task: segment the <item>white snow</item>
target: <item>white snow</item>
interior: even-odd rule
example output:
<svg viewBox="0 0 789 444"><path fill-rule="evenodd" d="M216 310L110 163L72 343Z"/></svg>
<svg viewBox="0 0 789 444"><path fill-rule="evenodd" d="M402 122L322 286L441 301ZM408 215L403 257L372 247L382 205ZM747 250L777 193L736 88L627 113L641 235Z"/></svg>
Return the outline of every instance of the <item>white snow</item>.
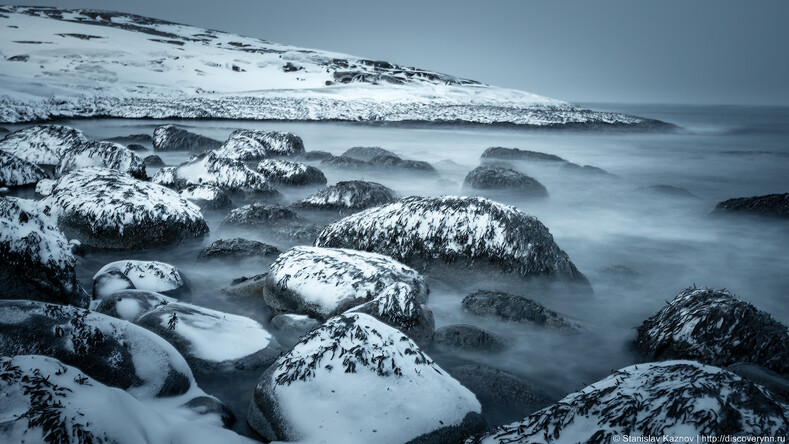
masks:
<svg viewBox="0 0 789 444"><path fill-rule="evenodd" d="M57 165L64 154L69 150L77 148L89 141L81 131L68 127L56 125L39 125L25 128L6 136L0 143L0 149L29 162L40 165ZM2 86L0 86L0 102L2 98ZM6 31L0 29L0 36ZM0 45L0 55L4 52ZM1 36L0 42L6 41ZM2 64L2 58L0 58L0 64ZM4 72L0 67L0 72Z"/></svg>
<svg viewBox="0 0 789 444"><path fill-rule="evenodd" d="M178 269L168 264L156 261L122 260L105 265L93 277L94 280L101 275L113 270L119 271L131 280L137 290L145 290L155 292L162 292L179 288L185 285L182 277Z"/></svg>
<svg viewBox="0 0 789 444"><path fill-rule="evenodd" d="M35 201L10 197L0 197L0 243L11 252L27 255L34 261L38 261L48 267L62 271L73 270L75 263L68 240L58 228L55 218L43 212L44 207ZM24 213L25 217L20 216Z"/></svg>
<svg viewBox="0 0 789 444"><path fill-rule="evenodd" d="M180 165L173 170L163 169L154 177L153 181L165 185L172 183L180 187L191 185L211 185L227 191L237 191L271 193L275 190L264 176L250 169L242 162L221 156L214 150L205 155L191 160Z"/></svg>
<svg viewBox="0 0 789 444"><path fill-rule="evenodd" d="M114 169L137 177L144 178L145 172L145 166L142 158L121 144L102 141L90 141L79 147L66 151L57 166L56 171L57 175L62 175L77 169L94 166Z"/></svg>
<svg viewBox="0 0 789 444"><path fill-rule="evenodd" d="M42 180L46 180L47 174L35 164L21 159L10 153L0 150L0 186L22 186L35 184Z"/></svg>

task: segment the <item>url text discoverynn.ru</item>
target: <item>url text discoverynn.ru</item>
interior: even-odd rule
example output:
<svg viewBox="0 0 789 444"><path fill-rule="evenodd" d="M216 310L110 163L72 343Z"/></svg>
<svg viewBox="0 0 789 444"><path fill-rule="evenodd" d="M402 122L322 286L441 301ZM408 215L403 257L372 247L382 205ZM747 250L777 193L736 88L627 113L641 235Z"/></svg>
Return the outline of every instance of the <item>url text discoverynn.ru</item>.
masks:
<svg viewBox="0 0 789 444"><path fill-rule="evenodd" d="M787 443L787 436L748 436L718 435L714 436L706 435L685 436L669 435L614 435L611 440L615 443L693 443L695 444L708 443L714 444L719 443L754 443L758 444L763 443Z"/></svg>

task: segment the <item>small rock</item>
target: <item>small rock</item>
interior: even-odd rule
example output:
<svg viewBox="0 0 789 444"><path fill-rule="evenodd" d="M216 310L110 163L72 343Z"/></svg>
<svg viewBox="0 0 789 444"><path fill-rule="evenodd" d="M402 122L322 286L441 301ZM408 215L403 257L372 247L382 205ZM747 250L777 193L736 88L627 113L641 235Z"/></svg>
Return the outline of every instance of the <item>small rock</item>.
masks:
<svg viewBox="0 0 789 444"><path fill-rule="evenodd" d="M195 134L179 128L174 125L163 125L155 128L153 138L153 145L154 151L187 151L199 153L209 150L218 149L222 144L221 142L201 135Z"/></svg>
<svg viewBox="0 0 789 444"><path fill-rule="evenodd" d="M442 327L436 330L433 336L433 343L439 347L474 352L496 353L505 350L508 344L496 334L472 325L459 324Z"/></svg>
<svg viewBox="0 0 789 444"><path fill-rule="evenodd" d="M567 320L555 312L530 299L517 295L494 291L480 290L465 297L462 302L463 309L476 315L494 317L509 322L525 323L552 328L574 330L579 329L576 324Z"/></svg>
<svg viewBox="0 0 789 444"><path fill-rule="evenodd" d="M245 261L253 258L262 260L274 258L280 254L280 250L273 246L256 241L239 238L221 239L215 241L199 253L197 260L200 261L219 260L228 261Z"/></svg>

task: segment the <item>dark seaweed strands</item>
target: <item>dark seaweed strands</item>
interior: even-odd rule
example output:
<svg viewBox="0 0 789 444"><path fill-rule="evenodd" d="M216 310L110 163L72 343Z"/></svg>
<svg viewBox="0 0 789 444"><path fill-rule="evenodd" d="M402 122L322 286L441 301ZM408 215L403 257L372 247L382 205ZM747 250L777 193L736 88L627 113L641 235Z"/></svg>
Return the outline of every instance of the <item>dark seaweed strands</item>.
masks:
<svg viewBox="0 0 789 444"><path fill-rule="evenodd" d="M314 353L306 359L301 358L295 359L289 356L280 359L277 370L278 374L275 379L276 385L288 385L298 380L306 381L314 377L317 369L324 357L330 354L329 359L340 358L344 357L342 364L344 373L356 373L358 366L365 367L373 371L379 376L403 376L402 369L396 365L394 357L387 353L385 345L377 344L366 344L370 335L376 336L382 340L385 338L375 329L369 329L356 325L353 318L341 315L329 328L325 326L314 330L304 335L298 345L303 345L313 340L321 340L326 332L333 343L328 346L322 346ZM422 351L415 347L405 349L404 355L414 356L414 364L428 366L440 374L431 361ZM343 339L360 342L347 350L338 344ZM404 335L399 338L400 341L411 341ZM334 370L332 366L327 364L323 367L330 371Z"/></svg>
<svg viewBox="0 0 789 444"><path fill-rule="evenodd" d="M528 417L516 426L505 426L498 429L492 434L499 444L524 444L533 442L531 438L549 441L562 439L561 432L579 417L599 417L597 424L600 429L584 443L591 444L610 444L614 435L647 436L662 436L665 430L675 424L692 424L701 436L740 436L744 433L768 431L782 425L770 418L784 418L782 433L789 433L786 425L789 419L778 403L768 394L749 382L725 371L711 373L699 367L682 363L663 367L652 371L649 376L648 385L630 394L618 392L615 397L601 402L601 398L611 395L623 381L634 376L624 369L615 372L608 378L616 378L616 384L600 390L585 389L569 396L555 404ZM711 410L695 408L699 399L716 399L721 405L721 415ZM757 417L743 416L740 412L744 408L761 414L762 420L751 424ZM725 403L721 398L721 387L729 388L732 394ZM743 421L754 430L743 430ZM655 405L655 400L667 400L665 404Z"/></svg>
<svg viewBox="0 0 789 444"><path fill-rule="evenodd" d="M67 392L73 392L69 388L59 386L49 381L48 377L41 376L39 369L33 369L33 375L25 375L19 366L12 365L11 358L4 357L0 359L0 380L6 385L17 383L22 389L22 393L29 398L30 408L18 417L17 420L27 419L28 429L42 428L44 441L50 444L58 444L72 442L84 444L102 443L106 440L96 436L77 421L76 416L69 419L62 416L64 407L59 398L65 398ZM73 380L79 384L86 384L87 378L78 374ZM66 368L60 364L59 375L68 372Z"/></svg>

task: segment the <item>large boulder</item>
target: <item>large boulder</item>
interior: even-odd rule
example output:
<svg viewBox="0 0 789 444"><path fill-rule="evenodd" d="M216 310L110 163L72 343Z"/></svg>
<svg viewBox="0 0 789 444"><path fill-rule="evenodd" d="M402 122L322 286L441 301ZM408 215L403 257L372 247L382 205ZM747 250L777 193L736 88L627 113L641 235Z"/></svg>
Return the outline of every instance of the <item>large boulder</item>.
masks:
<svg viewBox="0 0 789 444"><path fill-rule="evenodd" d="M25 128L10 134L0 141L0 150L5 151L31 163L52 166L57 165L64 154L69 150L74 149L89 141L81 131L69 127L58 125L38 125Z"/></svg>
<svg viewBox="0 0 789 444"><path fill-rule="evenodd" d="M165 164L163 160L160 156L156 155L149 155L144 158L143 161L146 166L158 167L162 167L166 165Z"/></svg>
<svg viewBox="0 0 789 444"><path fill-rule="evenodd" d="M158 335L174 346L185 358L194 371L209 373L216 371L237 369L246 370L262 370L272 363L280 354L279 344L261 324L249 318L209 309L190 304L179 302L152 292L133 291L118 292L107 298L98 306L97 311L111 315L116 315L147 329Z"/></svg>
<svg viewBox="0 0 789 444"><path fill-rule="evenodd" d="M580 273L564 251L557 246L547 228L534 217L526 215L513 207L504 205L482 198L445 196L441 197L409 197L393 203L372 208L344 218L325 227L316 240L315 246L356 249L388 255L409 265L418 267L438 261L464 266L488 265L501 272L514 273L522 277L542 277L566 280L588 285L586 278Z"/></svg>
<svg viewBox="0 0 789 444"><path fill-rule="evenodd" d="M246 130L239 129L233 132L218 151L221 156L242 161L256 161L272 157L284 157L301 155L305 153L304 144L300 137L292 133L272 131Z"/></svg>
<svg viewBox="0 0 789 444"><path fill-rule="evenodd" d="M396 201L398 195L389 188L375 182L357 181L342 181L334 185L327 187L312 195L295 203L294 207L318 210L359 210Z"/></svg>
<svg viewBox="0 0 789 444"><path fill-rule="evenodd" d="M399 157L394 153L380 147L367 147L357 146L349 149L342 153L341 156L352 158L365 162L369 162L374 158L380 156L390 156Z"/></svg>
<svg viewBox="0 0 789 444"><path fill-rule="evenodd" d="M348 312L359 312L368 314L389 325L393 326L407 335L418 344L423 345L429 344L433 337L435 323L432 311L419 301L418 294L413 291L413 286L403 282L397 282L385 288L380 294L370 301L350 309Z"/></svg>
<svg viewBox="0 0 789 444"><path fill-rule="evenodd" d="M521 323L560 329L575 330L578 326L555 312L530 299L522 296L496 291L479 290L466 296L461 303L464 310L476 315L495 318L507 322Z"/></svg>
<svg viewBox="0 0 789 444"><path fill-rule="evenodd" d="M93 278L93 299L104 299L117 291L131 289L155 292L178 299L183 299L191 296L191 291L182 272L171 265L156 261L123 260L109 263L96 272Z"/></svg>
<svg viewBox="0 0 789 444"><path fill-rule="evenodd" d="M276 159L264 159L258 163L256 170L264 176L270 181L287 185L312 185L316 184L320 185L328 183L325 175L317 168L296 162Z"/></svg>
<svg viewBox="0 0 789 444"><path fill-rule="evenodd" d="M475 190L504 190L517 192L519 196L528 197L544 197L548 195L546 188L538 181L524 174L510 168L498 166L487 166L483 165L476 168L466 175L463 186Z"/></svg>
<svg viewBox="0 0 789 444"><path fill-rule="evenodd" d="M33 185L48 177L47 173L35 164L22 159L10 153L0 150L0 187L12 187Z"/></svg>
<svg viewBox="0 0 789 444"><path fill-rule="evenodd" d="M146 167L144 161L136 154L122 145L116 143L91 141L69 150L64 153L56 168L56 175L63 175L74 170L91 166L108 168L120 171L142 180L147 180Z"/></svg>
<svg viewBox="0 0 789 444"><path fill-rule="evenodd" d="M136 249L171 244L201 237L208 233L208 228L198 207L180 197L176 192L158 185L140 181L116 170L89 167L75 171L59 179L50 196L43 200L58 216L58 224L67 237L79 239L84 247L96 249Z"/></svg>
<svg viewBox="0 0 789 444"><path fill-rule="evenodd" d="M760 387L728 371L689 361L666 361L658 363L639 364L616 371L610 376L577 392L571 394L552 406L537 412L520 421L496 429L480 441L485 444L524 443L557 443L562 442L604 444L632 438L654 437L665 443L677 438L682 442L695 442L696 437L703 436L721 438L763 436L773 437L789 435L789 412L785 404L777 402L774 395Z"/></svg>
<svg viewBox="0 0 789 444"><path fill-rule="evenodd" d="M257 203L253 203L233 210L224 218L220 226L220 230L241 229L259 231L263 234L280 239L310 242L314 240L320 228L306 220L290 208L279 205L268 205Z"/></svg>
<svg viewBox="0 0 789 444"><path fill-rule="evenodd" d="M198 435L203 442L216 442L240 444L253 442L215 424L217 419L185 417L177 406L154 406L123 391L110 387L86 375L84 371L53 358L39 355L0 357L0 397L5 400L0 405L0 416L4 424L0 431L0 441L8 443L34 442L39 443L73 443L134 442L152 444L167 444L194 442ZM212 398L203 396L186 403L189 408L197 407L194 401L213 406L222 405Z"/></svg>
<svg viewBox="0 0 789 444"><path fill-rule="evenodd" d="M373 300L393 284L402 283L408 286L393 293L391 297L418 304L426 302L428 290L423 278L414 270L386 256L370 253L350 250L309 247L294 247L279 256L270 267L263 294L266 303L277 313L289 313L304 314L323 320L357 305Z"/></svg>
<svg viewBox="0 0 789 444"><path fill-rule="evenodd" d="M679 293L671 302L640 326L635 341L635 346L651 360L680 359L692 359L709 365L724 366L740 362L748 362L760 365L780 373L789 373L789 329L752 305L738 299L728 291L705 288L688 288Z"/></svg>
<svg viewBox="0 0 789 444"><path fill-rule="evenodd" d="M483 160L491 159L516 160L535 160L539 161L566 162L566 160L558 156L550 154L514 148L496 147L490 147L484 151L480 158Z"/></svg>
<svg viewBox="0 0 789 444"><path fill-rule="evenodd" d="M203 262L215 260L220 260L230 262L235 262L253 260L261 260L272 259L276 257L280 254L280 250L273 246L256 241L240 238L234 238L230 239L220 239L215 241L211 244L200 251L196 260Z"/></svg>
<svg viewBox="0 0 789 444"><path fill-rule="evenodd" d="M782 194L778 194L730 199L717 204L715 208L715 212L732 212L757 214L780 217L784 218L789 216L789 192Z"/></svg>
<svg viewBox="0 0 789 444"><path fill-rule="evenodd" d="M270 197L278 194L265 177L249 168L243 162L223 157L213 150L196 156L177 167L164 167L152 177L152 182L165 186L183 189L193 186L208 185L216 187L229 193L239 193L259 197Z"/></svg>
<svg viewBox="0 0 789 444"><path fill-rule="evenodd" d="M74 307L28 301L14 301L0 300L0 355L5 356L37 354L53 357L80 369L87 375L105 384L126 390L136 397L167 397L186 393L194 384L192 373L184 358L169 344L157 335L133 324L98 313Z"/></svg>
<svg viewBox="0 0 789 444"><path fill-rule="evenodd" d="M174 125L163 125L155 128L153 139L153 147L155 151L180 151L201 152L216 149L220 147L222 143L216 140L201 135L195 134L179 128Z"/></svg>
<svg viewBox="0 0 789 444"><path fill-rule="evenodd" d="M74 267L75 261L69 242L57 226L56 221L35 201L13 198L0 197L0 295L4 299L31 299L87 307L90 298L78 283Z"/></svg>
<svg viewBox="0 0 789 444"><path fill-rule="evenodd" d="M480 405L472 393L455 380L423 353L415 343L398 331L365 314L356 314L333 317L322 326L306 334L288 354L282 357L262 375L255 389L247 418L248 424L266 440L297 440L316 441L329 437L342 443L396 443L411 442L423 444L461 442L467 437L484 430L485 424L480 414Z"/></svg>
<svg viewBox="0 0 789 444"><path fill-rule="evenodd" d="M464 324L457 324L442 327L436 330L433 336L433 343L436 347L445 349L471 352L496 353L505 350L508 346L507 342L496 334L481 328L472 325Z"/></svg>

